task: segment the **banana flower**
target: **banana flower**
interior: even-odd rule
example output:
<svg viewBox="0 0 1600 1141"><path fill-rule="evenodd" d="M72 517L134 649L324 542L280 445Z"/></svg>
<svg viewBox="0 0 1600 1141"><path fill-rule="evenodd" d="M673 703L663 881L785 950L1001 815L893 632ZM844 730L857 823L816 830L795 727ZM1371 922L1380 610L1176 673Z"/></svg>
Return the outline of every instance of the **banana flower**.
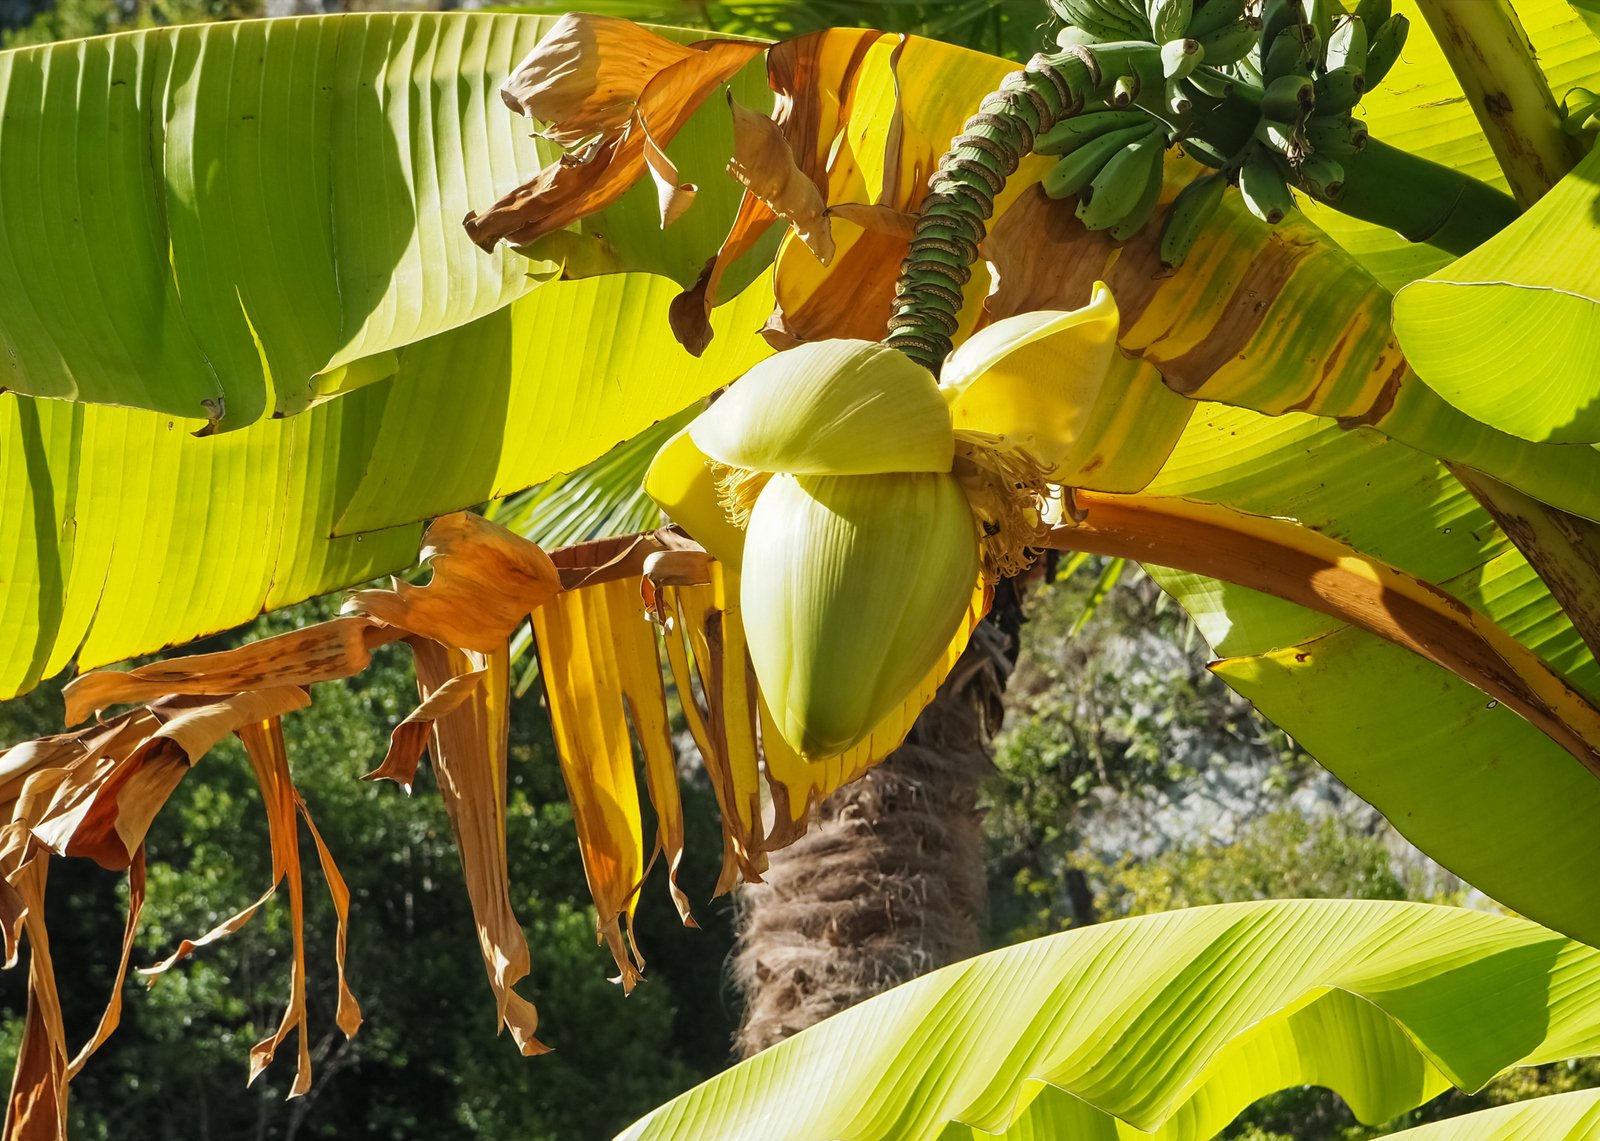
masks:
<svg viewBox="0 0 1600 1141"><path fill-rule="evenodd" d="M981 577L990 580L1023 568L1059 488L1117 464L1084 429L1105 421L1104 405L1124 398L1107 380L1117 361L1118 310L1106 286L1097 283L1090 304L1072 312L1031 312L994 323L969 338L945 360L941 381L897 350L866 340L808 342L756 364L656 455L644 486L665 512L740 578L739 596L753 668L776 725L786 741L808 759L837 755L864 738L922 679L949 642ZM1113 477L1140 484L1152 469Z"/></svg>

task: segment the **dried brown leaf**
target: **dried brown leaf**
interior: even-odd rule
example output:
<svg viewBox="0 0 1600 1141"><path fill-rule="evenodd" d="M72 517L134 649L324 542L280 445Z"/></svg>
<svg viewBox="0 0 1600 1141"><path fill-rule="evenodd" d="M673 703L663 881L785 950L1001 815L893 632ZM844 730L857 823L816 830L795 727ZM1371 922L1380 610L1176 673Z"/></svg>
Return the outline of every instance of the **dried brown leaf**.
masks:
<svg viewBox="0 0 1600 1141"><path fill-rule="evenodd" d="M556 102L570 109L560 133L564 142L598 134L598 141L551 164L482 213L469 212L463 223L473 241L489 251L501 240L522 246L612 204L647 171L647 141L664 149L716 86L730 78L765 45L713 39L690 46L681 55L663 50L641 63L629 33L584 38L576 32L567 46L551 60L531 61L517 89L533 92L546 82L572 90ZM578 28L596 17L572 17ZM520 110L521 94L506 99Z"/></svg>
<svg viewBox="0 0 1600 1141"><path fill-rule="evenodd" d="M422 638L412 641L419 688L425 700L453 678L481 671L486 677L459 706L434 721L431 748L433 768L456 839L485 967L496 998L499 1017L524 1055L548 1050L536 1037L537 1015L533 1005L516 993L513 985L529 973L531 962L523 930L511 907L506 856L505 815L509 657L504 643L492 654L465 653Z"/></svg>
<svg viewBox="0 0 1600 1141"><path fill-rule="evenodd" d="M176 694L225 695L279 686L301 686L353 676L369 666L372 650L401 636L365 619L346 617L254 642L223 652L188 656L143 666L126 672L100 670L85 674L65 686L66 722L73 725L114 704L150 701Z"/></svg>
<svg viewBox="0 0 1600 1141"><path fill-rule="evenodd" d="M799 169L794 152L779 126L772 120L738 104L730 95L728 100L733 119L733 154L728 164L728 172L779 217L790 224L799 238L823 264L833 257L834 244L822 194L817 185Z"/></svg>
<svg viewBox="0 0 1600 1141"><path fill-rule="evenodd" d="M550 558L536 545L476 514L461 512L436 519L425 534L422 556L433 568L432 580L423 587L397 582L392 590L355 591L345 605L345 611L357 611L401 630L451 646L488 653L499 647L528 615L560 590L560 579Z"/></svg>
<svg viewBox="0 0 1600 1141"><path fill-rule="evenodd" d="M649 80L667 68L693 56L696 49L668 41L625 19L583 14L562 15L500 87L501 98L512 111L549 124L543 135L564 146L573 146L587 138L621 130L630 120Z"/></svg>

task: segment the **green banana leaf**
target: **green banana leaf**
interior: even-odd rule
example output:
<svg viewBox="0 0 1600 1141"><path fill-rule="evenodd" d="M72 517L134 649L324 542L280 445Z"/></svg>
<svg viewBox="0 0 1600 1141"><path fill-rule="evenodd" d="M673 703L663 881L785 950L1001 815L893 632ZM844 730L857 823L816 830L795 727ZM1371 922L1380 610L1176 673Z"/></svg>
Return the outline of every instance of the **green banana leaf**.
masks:
<svg viewBox="0 0 1600 1141"><path fill-rule="evenodd" d="M270 413L286 415L393 372L393 350L472 322L526 294L560 266L474 247L458 221L524 181L559 152L529 137L534 125L508 112L494 90L553 21L531 16L402 13L252 21L162 29L0 52L0 324L0 388L30 395L143 408L234 430ZM653 188L643 184L576 230L603 234L613 255L630 267L691 283L731 221L740 189L720 172L732 136L728 109L713 99L668 146L684 179L705 187L691 211L663 234ZM759 60L732 85L740 99L760 108L771 103ZM686 43L707 33L663 30Z"/></svg>
<svg viewBox="0 0 1600 1141"><path fill-rule="evenodd" d="M1531 1099L1405 1130L1390 1136L1408 1141L1583 1141L1600 1133L1600 1090L1583 1090Z"/></svg>
<svg viewBox="0 0 1600 1141"><path fill-rule="evenodd" d="M238 432L196 437L199 423L148 412L0 394L0 627L0 696L14 696L76 660L86 669L243 623L255 614L405 568L415 562L420 528L409 521L427 514L441 487L462 505L482 502L573 469L731 380L768 348L754 333L771 305L771 289L760 281L716 314L720 335L707 356L695 361L671 339L665 309L678 287L661 277L621 275L575 282L553 282L454 335L454 352L440 353L432 342L398 354L397 374L290 418L261 420ZM356 495L406 504L401 524L336 535ZM630 334L575 340L556 335L570 318Z"/></svg>
<svg viewBox="0 0 1600 1141"><path fill-rule="evenodd" d="M1211 1136L1251 1101L1283 1087L1315 1082L1339 1091L1360 1119L1374 1124L1431 1098L1451 1083L1472 1091L1506 1069L1600 1050L1600 951L1562 939L1522 919L1421 904L1371 901L1270 901L1201 908L1092 926L986 954L905 984L835 1016L667 1103L620 1135L619 1141L715 1137L729 1141L831 1138L842 1141L1059 1137L1197 1139Z"/></svg>
<svg viewBox="0 0 1600 1141"><path fill-rule="evenodd" d="M1515 223L1461 259L1400 290L1395 299L1395 330L1410 361L1428 385L1470 416L1506 432L1531 440L1590 444L1600 441L1600 380L1593 365L1600 356L1600 153L1597 149Z"/></svg>
<svg viewBox="0 0 1600 1141"><path fill-rule="evenodd" d="M1600 806L1600 782L1540 730L1447 671L1372 635L1277 598L1207 578L1151 567L1152 575L1186 607L1220 661L1213 669L1432 857L1507 906L1577 938L1600 944L1600 885L1588 871L1600 857L1600 835L1592 825ZM1477 502L1438 462L1369 430L1348 431L1318 418L1294 414L1269 419L1241 409L1201 408L1150 493L1217 503L1262 516L1287 516L1435 584L1493 620L1590 698L1600 697L1600 668L1542 582Z"/></svg>

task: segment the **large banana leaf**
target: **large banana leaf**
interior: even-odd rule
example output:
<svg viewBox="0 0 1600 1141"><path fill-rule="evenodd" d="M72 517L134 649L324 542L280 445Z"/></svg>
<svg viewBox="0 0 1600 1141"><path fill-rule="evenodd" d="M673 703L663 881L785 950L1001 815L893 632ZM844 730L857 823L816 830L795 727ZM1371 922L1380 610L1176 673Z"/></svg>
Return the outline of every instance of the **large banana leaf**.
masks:
<svg viewBox="0 0 1600 1141"><path fill-rule="evenodd" d="M770 290L760 282L716 316L724 336L697 362L671 340L665 310L677 286L661 278L626 275L576 282L555 282L455 333L398 354L396 375L291 418L260 420L242 431L196 438L197 423L141 411L0 395L0 629L0 694L10 696L61 670L75 655L86 668L239 624L259 612L402 569L416 561L418 528L411 524L450 497L478 503L577 467L728 381L767 349L753 333L770 305ZM400 516L401 524L337 537L345 514L365 503ZM626 335L576 339L561 335L573 322Z"/></svg>
<svg viewBox="0 0 1600 1141"><path fill-rule="evenodd" d="M489 314L535 287L529 269L550 273L560 266L477 249L458 223L464 214L532 175L557 149L527 137L533 125L508 113L494 90L553 21L531 16L405 13L244 22L153 30L0 53L0 340L0 388L33 395L139 407L238 429L267 412L288 413L392 371L391 351ZM718 99L702 109L669 146L684 178L705 187L692 211L663 235L652 188L643 185L579 230L603 235L610 251L633 267L691 282L730 221L738 190L719 170L732 134L728 112ZM759 64L734 81L741 100L764 107L768 99ZM706 32L672 32L684 43L704 39Z"/></svg>
<svg viewBox="0 0 1600 1141"><path fill-rule="evenodd" d="M1210 1137L1259 1095L1312 1082L1337 1089L1361 1120L1376 1124L1432 1097L1450 1084L1476 1090L1504 1069L1600 1050L1600 951L1562 939L1524 920L1419 904L1366 901L1273 901L1211 907L1092 926L983 955L897 987L756 1056L665 1105L620 1135L628 1140L717 1137L728 1141L833 1138L839 1141L1061 1137L1196 1139Z"/></svg>
<svg viewBox="0 0 1600 1141"><path fill-rule="evenodd" d="M1440 667L1333 618L1242 587L1152 567L1157 579L1182 602L1222 661L1213 668L1429 854L1493 896L1533 918L1590 942L1600 941L1600 890L1585 869L1600 855L1593 814L1600 810L1600 781L1527 721ZM1543 584L1478 503L1437 462L1368 430L1350 432L1315 418L1291 414L1269 420L1240 409L1202 408L1149 493L1219 503L1260 516L1286 516L1437 585L1498 624L1591 698L1600 695L1600 668Z"/></svg>

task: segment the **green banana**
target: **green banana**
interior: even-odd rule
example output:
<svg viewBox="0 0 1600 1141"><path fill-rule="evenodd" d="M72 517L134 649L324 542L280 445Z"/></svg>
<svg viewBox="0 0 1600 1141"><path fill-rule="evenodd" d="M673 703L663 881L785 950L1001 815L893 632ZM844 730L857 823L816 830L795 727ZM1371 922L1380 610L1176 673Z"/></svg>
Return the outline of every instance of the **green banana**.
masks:
<svg viewBox="0 0 1600 1141"><path fill-rule="evenodd" d="M1145 11L1155 42L1162 43L1186 38L1193 11L1193 0L1145 0Z"/></svg>
<svg viewBox="0 0 1600 1141"><path fill-rule="evenodd" d="M1376 88L1397 61L1403 48L1409 32L1409 21L1403 14L1396 14L1383 22L1369 38L1364 74L1365 84L1368 89Z"/></svg>
<svg viewBox="0 0 1600 1141"><path fill-rule="evenodd" d="M1366 81L1363 72L1347 67L1342 67L1329 71L1315 81L1315 103L1322 114L1341 114L1347 112L1358 103L1366 87Z"/></svg>
<svg viewBox="0 0 1600 1141"><path fill-rule="evenodd" d="M1308 76L1289 74L1270 80L1263 92L1260 106L1262 114L1268 118L1293 124L1311 112L1315 96L1315 85Z"/></svg>
<svg viewBox="0 0 1600 1141"><path fill-rule="evenodd" d="M1196 136L1180 140L1180 147L1187 156L1205 165L1219 170L1230 165L1232 156L1225 153L1210 141Z"/></svg>
<svg viewBox="0 0 1600 1141"><path fill-rule="evenodd" d="M1203 38L1220 32L1245 18L1246 0L1200 0L1189 22L1188 35L1194 38Z"/></svg>
<svg viewBox="0 0 1600 1141"><path fill-rule="evenodd" d="M1076 211L1086 228L1093 230L1105 230L1117 225L1129 217L1138 204L1149 182L1160 177L1162 140L1152 132L1125 146L1110 158L1093 178L1086 192L1082 193Z"/></svg>
<svg viewBox="0 0 1600 1141"><path fill-rule="evenodd" d="M1137 76L1130 75L1118 77L1113 87L1113 94L1110 100L1114 107L1125 108L1133 104L1137 98L1140 90L1140 83Z"/></svg>
<svg viewBox="0 0 1600 1141"><path fill-rule="evenodd" d="M1103 41L1115 41L1144 38L1146 30L1130 17L1108 12L1105 8L1091 0L1049 0L1050 6L1061 19L1068 24L1079 28Z"/></svg>
<svg viewBox="0 0 1600 1141"><path fill-rule="evenodd" d="M1270 43L1262 59L1262 73L1265 80L1269 82L1278 78L1291 75L1308 75L1310 71L1307 54L1304 26L1291 26L1283 29Z"/></svg>
<svg viewBox="0 0 1600 1141"><path fill-rule="evenodd" d="M1057 162L1041 181L1045 193L1053 198L1066 198L1080 193L1112 158L1129 145L1155 132L1159 128L1153 123L1111 132L1091 140Z"/></svg>
<svg viewBox="0 0 1600 1141"><path fill-rule="evenodd" d="M1246 206L1254 215L1271 225L1276 225L1293 206L1293 198L1277 163L1267 149L1257 146L1240 169L1239 186Z"/></svg>
<svg viewBox="0 0 1600 1141"><path fill-rule="evenodd" d="M1262 45L1272 45L1285 30L1299 27L1306 24L1305 12L1302 0L1263 0L1260 18L1262 26L1261 41ZM1303 44L1306 37L1301 34L1296 42Z"/></svg>
<svg viewBox="0 0 1600 1141"><path fill-rule="evenodd" d="M1293 156L1297 157L1304 152L1305 147L1295 125L1263 117L1256 125L1254 133L1257 140L1268 148L1286 157Z"/></svg>
<svg viewBox="0 0 1600 1141"><path fill-rule="evenodd" d="M1337 158L1350 157L1360 152L1365 146L1369 137L1368 130L1364 124L1348 116L1329 116L1316 117L1308 121L1305 128L1307 142L1315 153Z"/></svg>
<svg viewBox="0 0 1600 1141"><path fill-rule="evenodd" d="M1314 30L1318 42L1327 43L1333 28L1335 18L1344 15L1344 9L1339 0L1305 0L1307 22Z"/></svg>
<svg viewBox="0 0 1600 1141"><path fill-rule="evenodd" d="M1356 6L1355 15L1359 17L1368 29L1375 29L1388 20L1392 14L1392 0L1359 0Z"/></svg>
<svg viewBox="0 0 1600 1141"><path fill-rule="evenodd" d="M1153 121L1148 113L1137 109L1125 110L1103 110L1087 112L1059 121L1049 130L1036 137L1033 150L1039 154L1059 156L1069 154L1088 142L1109 132L1136 127L1149 127Z"/></svg>
<svg viewBox="0 0 1600 1141"><path fill-rule="evenodd" d="M1198 68L1188 77L1188 81L1203 93L1216 99L1226 100L1237 92L1243 94L1243 88L1230 77L1212 68L1202 66Z"/></svg>
<svg viewBox="0 0 1600 1141"><path fill-rule="evenodd" d="M1161 48L1161 58L1164 78L1169 80L1180 79L1190 74L1202 61L1204 57L1203 46L1195 39L1176 39L1164 43Z"/></svg>
<svg viewBox="0 0 1600 1141"><path fill-rule="evenodd" d="M1119 241L1127 241L1144 228L1156 211L1162 193L1164 169L1163 163L1164 139L1157 137L1155 141L1155 154L1149 174L1133 205L1119 222L1109 229L1110 236Z"/></svg>
<svg viewBox="0 0 1600 1141"><path fill-rule="evenodd" d="M1193 100L1188 91L1194 90L1184 79L1174 78L1165 81L1165 95L1167 107L1177 117L1181 118L1188 115L1193 109Z"/></svg>
<svg viewBox="0 0 1600 1141"><path fill-rule="evenodd" d="M1337 198L1343 190L1344 168L1335 159L1318 154L1313 154L1305 159L1300 166L1299 175L1302 185L1315 197L1325 200Z"/></svg>
<svg viewBox="0 0 1600 1141"><path fill-rule="evenodd" d="M1259 39L1259 22L1252 19L1242 19L1204 37L1197 39L1203 51L1203 61L1212 66L1224 66L1237 62L1247 56Z"/></svg>
<svg viewBox="0 0 1600 1141"><path fill-rule="evenodd" d="M1342 68L1348 68L1364 77L1368 55L1368 44L1365 24L1357 16L1349 16L1339 21L1327 42L1325 66L1329 72Z"/></svg>
<svg viewBox="0 0 1600 1141"><path fill-rule="evenodd" d="M1219 205L1226 189L1226 176L1220 172L1195 178L1180 191L1168 209L1163 221L1160 242L1160 258L1165 265L1176 268L1183 263L1199 236Z"/></svg>

